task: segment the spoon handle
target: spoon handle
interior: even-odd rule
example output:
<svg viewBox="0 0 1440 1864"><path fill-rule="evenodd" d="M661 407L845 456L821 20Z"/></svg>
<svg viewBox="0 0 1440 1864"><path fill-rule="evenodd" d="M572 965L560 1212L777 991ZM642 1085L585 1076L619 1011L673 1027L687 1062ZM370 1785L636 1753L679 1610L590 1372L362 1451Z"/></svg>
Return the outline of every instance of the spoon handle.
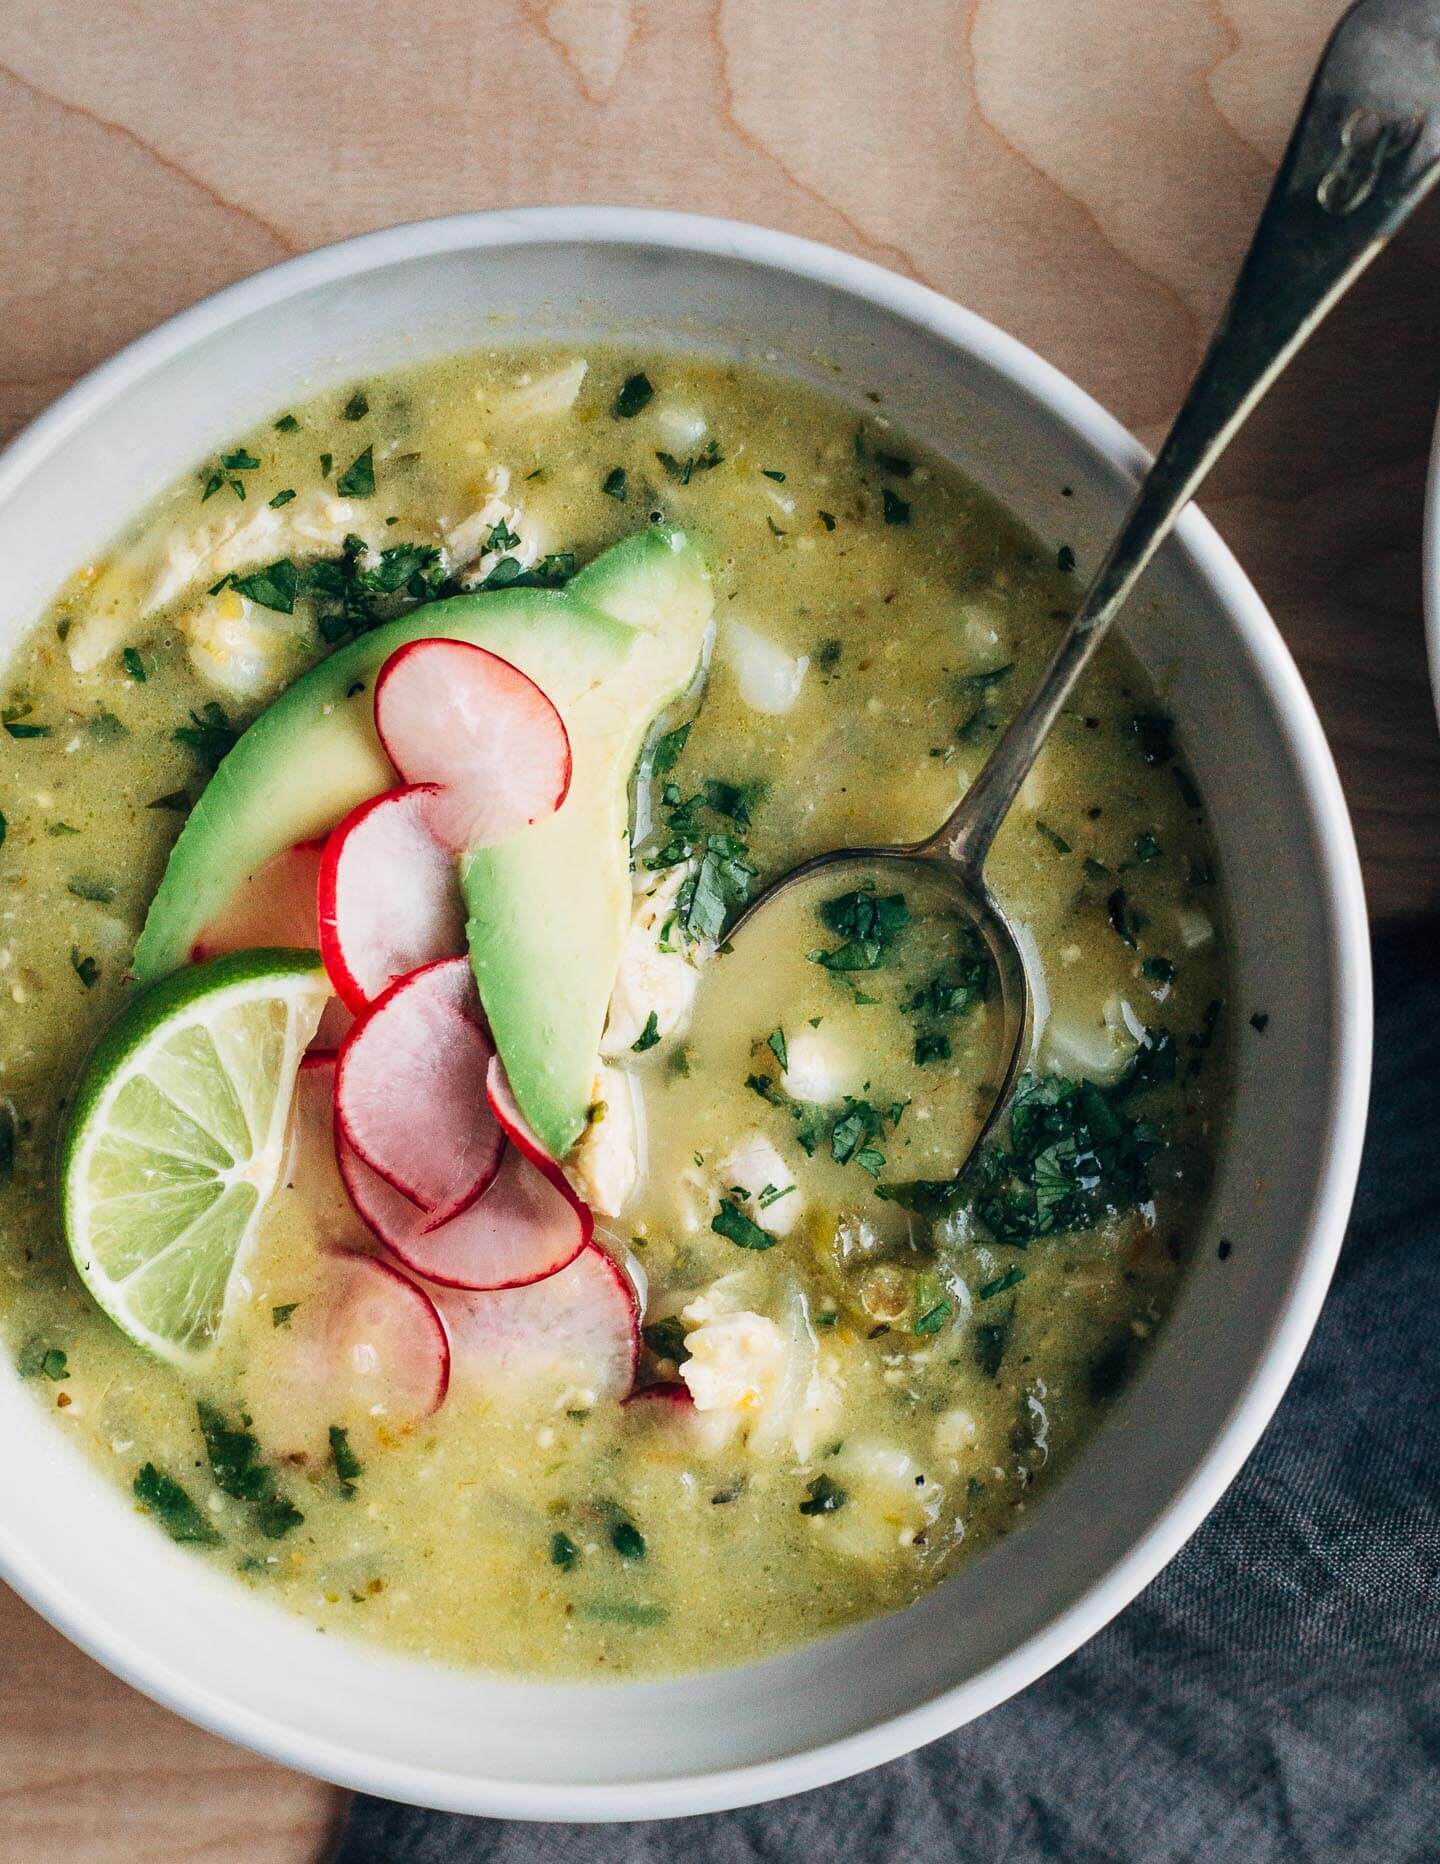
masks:
<svg viewBox="0 0 1440 1864"><path fill-rule="evenodd" d="M1178 415L1124 522L1044 673L946 824L914 852L948 855L977 883L992 842L1052 728L1137 579L1237 429L1300 346L1440 177L1440 0L1360 0L1342 17L1321 60L1225 312Z"/></svg>

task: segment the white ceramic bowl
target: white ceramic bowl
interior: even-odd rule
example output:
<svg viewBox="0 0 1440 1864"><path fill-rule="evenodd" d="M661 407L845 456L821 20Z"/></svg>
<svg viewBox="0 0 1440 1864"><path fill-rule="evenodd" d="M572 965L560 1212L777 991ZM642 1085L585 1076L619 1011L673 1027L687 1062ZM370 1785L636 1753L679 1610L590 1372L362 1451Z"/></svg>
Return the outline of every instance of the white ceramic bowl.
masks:
<svg viewBox="0 0 1440 1864"><path fill-rule="evenodd" d="M1440 711L1440 421L1437 421L1430 457L1425 500L1423 555L1423 604L1432 692L1438 711Z"/></svg>
<svg viewBox="0 0 1440 1864"><path fill-rule="evenodd" d="M7 1368L0 1376L0 1564L7 1580L71 1638L139 1688L203 1725L300 1769L376 1793L468 1812L568 1820L697 1813L813 1787L904 1753L996 1705L1066 1656L1131 1600L1192 1533L1243 1463L1277 1404L1315 1321L1341 1240L1359 1160L1368 1082L1370 1007L1366 918L1355 848L1331 758L1295 668L1254 591L1207 522L1191 510L1130 609L1126 634L1166 689L1212 816L1233 904L1239 1023L1255 1008L1271 1014L1265 1036L1238 1042L1235 1115L1200 1256L1151 1355L1104 1430L1023 1530L908 1611L746 1668L660 1683L556 1687L431 1667L317 1633L168 1543L80 1459ZM446 219L367 236L274 268L180 315L94 372L37 421L0 463L0 640L17 640L64 576L185 469L258 420L331 384L451 350L539 338L581 345L601 338L713 352L801 377L858 402L872 390L895 423L958 461L1051 542L1073 542L1085 566L1116 522L1145 456L1096 404L1022 346L925 288L831 249L740 224L631 210L549 209Z"/></svg>

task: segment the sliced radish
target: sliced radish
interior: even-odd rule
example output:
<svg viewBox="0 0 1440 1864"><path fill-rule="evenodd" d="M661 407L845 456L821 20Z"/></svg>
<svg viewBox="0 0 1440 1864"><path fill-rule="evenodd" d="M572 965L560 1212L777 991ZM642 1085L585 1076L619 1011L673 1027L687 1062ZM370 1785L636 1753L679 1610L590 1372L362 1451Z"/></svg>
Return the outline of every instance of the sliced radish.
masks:
<svg viewBox="0 0 1440 1864"><path fill-rule="evenodd" d="M694 1410L694 1401L688 1387L680 1380L655 1382L631 1393L624 1401L626 1409L636 1415L650 1414L656 1417L685 1414Z"/></svg>
<svg viewBox="0 0 1440 1864"><path fill-rule="evenodd" d="M639 1353L639 1308L632 1285L617 1264L598 1246L590 1242L568 1267L538 1283L494 1293L438 1291L436 1298L449 1331L456 1377L498 1398L590 1405L625 1396L633 1384Z"/></svg>
<svg viewBox="0 0 1440 1864"><path fill-rule="evenodd" d="M478 1003L467 960L460 957L423 966L395 983L358 1022L340 1049L335 1087L338 1122L345 1141L368 1166L425 1213L436 1229L471 1205L495 1176L505 1145L504 1135L487 1104L484 1091L494 1046L478 1015Z"/></svg>
<svg viewBox="0 0 1440 1864"><path fill-rule="evenodd" d="M246 1389L246 1405L266 1446L280 1453L323 1454L329 1424L377 1418L403 1426L431 1414L445 1400L452 1360L445 1327L430 1296L405 1274L372 1256L337 1250L321 1257L310 1284L300 1292L276 1337L283 1351L278 1366L267 1359L264 1378Z"/></svg>
<svg viewBox="0 0 1440 1864"><path fill-rule="evenodd" d="M490 1291L518 1287L552 1276L573 1262L590 1238L592 1225L587 1210L562 1194L514 1148L508 1148L497 1175L481 1197L448 1222L438 1227L372 1169L346 1144L342 1134L337 1147L341 1177L357 1213L405 1267L437 1283L461 1289Z"/></svg>
<svg viewBox="0 0 1440 1864"><path fill-rule="evenodd" d="M363 802L331 833L319 869L319 949L337 993L358 1014L400 977L433 960L465 953L465 921L453 856L430 832L425 815L426 803L440 793L434 784L400 788Z"/></svg>
<svg viewBox="0 0 1440 1864"><path fill-rule="evenodd" d="M546 1149L520 1110L498 1051L490 1062L487 1076L486 1093L491 1111L508 1140L559 1189L574 1202L579 1202L558 1162Z"/></svg>
<svg viewBox="0 0 1440 1864"><path fill-rule="evenodd" d="M203 928L190 951L192 963L233 951L263 948L318 949L317 886L325 843L324 837L300 842L276 856L254 874L243 880L220 913Z"/></svg>
<svg viewBox="0 0 1440 1864"><path fill-rule="evenodd" d="M571 750L565 726L551 700L531 679L510 663L474 644L433 638L402 645L385 663L376 680L374 699L377 730L389 758L408 784L438 784L440 789L424 806L434 836L456 853L494 845L560 808L571 777Z"/></svg>

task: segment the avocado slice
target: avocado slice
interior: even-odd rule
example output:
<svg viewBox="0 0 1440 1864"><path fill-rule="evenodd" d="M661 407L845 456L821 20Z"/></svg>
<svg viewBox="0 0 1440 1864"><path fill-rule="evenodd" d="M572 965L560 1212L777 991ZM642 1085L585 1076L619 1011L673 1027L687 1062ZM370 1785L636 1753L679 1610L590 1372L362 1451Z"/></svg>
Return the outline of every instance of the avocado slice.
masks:
<svg viewBox="0 0 1440 1864"><path fill-rule="evenodd" d="M574 763L570 793L558 814L503 845L461 862L472 954L484 1004L521 1110L557 1157L569 1150L584 1127L605 1016L630 912L627 786L636 757L654 716L689 684L700 661L712 611L710 581L699 551L683 534L656 528L623 540L558 592L519 588L461 597L424 607L343 647L297 680L242 735L207 786L176 842L135 951L133 969L141 982L151 982L186 963L197 935L227 902L238 882L295 842L326 832L359 803L397 780L373 730L373 678L393 650L412 640L441 636L480 644L520 667L548 693L567 724Z"/></svg>
<svg viewBox="0 0 1440 1864"><path fill-rule="evenodd" d="M520 1109L553 1156L563 1157L581 1136L590 1104L601 1034L632 909L628 785L643 743L655 717L691 684L700 663L714 607L710 578L697 547L684 534L657 528L635 534L599 557L568 585L566 592L633 630L635 640L624 666L559 706L570 734L574 764L570 790L559 812L509 840L465 857L461 865L471 956L486 1013ZM552 694L544 676L520 662Z"/></svg>
<svg viewBox="0 0 1440 1864"><path fill-rule="evenodd" d="M176 842L135 950L132 969L145 984L187 963L196 935L223 907L240 881L297 841L325 833L360 802L393 786L397 779L375 733L372 694L375 674L394 650L412 640L439 636L477 643L519 666L549 692L563 716L573 697L624 666L635 640L634 631L563 593L522 588L458 597L431 605L376 629L332 654L293 683L243 733L201 795Z"/></svg>

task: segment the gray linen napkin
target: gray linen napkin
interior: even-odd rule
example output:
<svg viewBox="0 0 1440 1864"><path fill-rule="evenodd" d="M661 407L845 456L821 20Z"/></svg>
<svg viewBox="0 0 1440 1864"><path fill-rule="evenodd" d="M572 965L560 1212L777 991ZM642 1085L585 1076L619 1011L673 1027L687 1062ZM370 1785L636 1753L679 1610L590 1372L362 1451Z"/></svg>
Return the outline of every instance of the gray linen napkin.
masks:
<svg viewBox="0 0 1440 1864"><path fill-rule="evenodd" d="M1440 1860L1440 930L1433 925L1388 940L1377 953L1377 1060L1371 1124L1357 1205L1331 1296L1297 1377L1268 1433L1220 1507L1158 1580L1106 1631L1024 1694L953 1735L873 1773L786 1801L711 1817L633 1825L531 1825L431 1813L359 1797L336 1864L672 1864L677 1856L735 1864L820 1864L830 1859L981 1864L1231 1864L1353 1859L1379 1864Z"/></svg>

